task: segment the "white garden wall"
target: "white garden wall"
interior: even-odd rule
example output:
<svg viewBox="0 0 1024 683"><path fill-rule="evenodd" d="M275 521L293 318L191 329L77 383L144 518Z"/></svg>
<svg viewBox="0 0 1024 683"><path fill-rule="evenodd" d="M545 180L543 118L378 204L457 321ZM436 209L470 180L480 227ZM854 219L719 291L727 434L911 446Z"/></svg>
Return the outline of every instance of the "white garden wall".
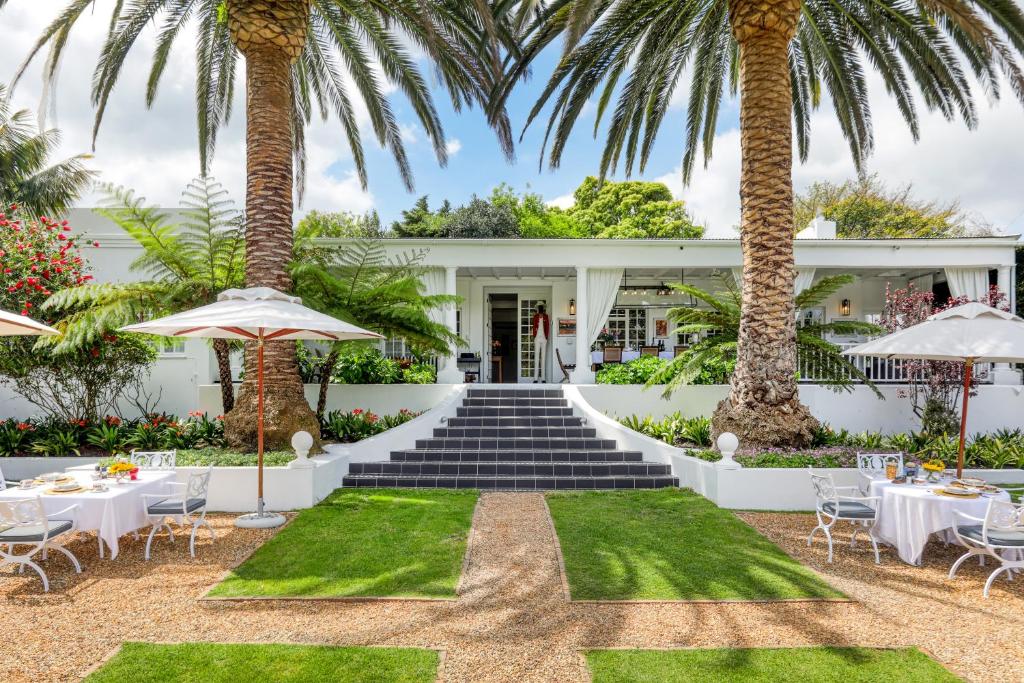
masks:
<svg viewBox="0 0 1024 683"><path fill-rule="evenodd" d="M358 385L331 384L328 391L327 410L349 410L358 408L374 412L381 415L397 413L403 408L416 412L426 411L436 406L451 392L453 387L462 385L436 384L420 385L414 384ZM212 415L223 414L220 385L201 385L198 389L198 409ZM305 395L311 407L315 407L318 399L319 385L308 383L305 387Z"/></svg>
<svg viewBox="0 0 1024 683"><path fill-rule="evenodd" d="M838 393L819 385L801 385L800 398L817 418L837 429L844 428L854 432L869 430L890 433L920 429L920 420L914 416L908 399L900 397L898 386L879 386L886 400L879 400L868 387L858 386L851 391ZM662 398L659 386L648 389L638 385L579 385L580 395L597 410L614 417L634 415L649 415L657 419L678 411L686 417L701 415L710 416L718 403L728 395L728 385L683 387L667 400ZM978 395L971 398L968 425L968 433L993 431L999 429L1024 427L1024 386L985 385L978 388Z"/></svg>

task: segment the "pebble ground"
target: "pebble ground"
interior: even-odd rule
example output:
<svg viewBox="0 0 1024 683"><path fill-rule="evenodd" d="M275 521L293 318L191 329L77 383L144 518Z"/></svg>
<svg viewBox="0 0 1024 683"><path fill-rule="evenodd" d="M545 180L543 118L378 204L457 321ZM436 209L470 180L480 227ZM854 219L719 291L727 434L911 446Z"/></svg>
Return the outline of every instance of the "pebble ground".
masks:
<svg viewBox="0 0 1024 683"><path fill-rule="evenodd" d="M159 539L152 562L142 560L143 542L124 537L121 556L113 561L97 559L92 535L70 544L86 568L76 576L58 556L46 562L52 591L44 596L37 578L0 569L0 597L6 629L0 644L0 682L77 680L125 640L156 641L283 642L319 644L416 646L444 650L443 681L586 681L589 677L579 653L590 648L623 647L653 648L841 645L921 647L967 680L1024 680L1024 654L1019 637L1024 614L1024 579L999 583L988 601L980 596L985 571L971 563L955 582L944 577L957 550L933 543L921 569L902 565L892 550L883 551L882 566L876 566L867 547L838 546L834 565L827 565L822 543L807 549L804 540L814 521L808 514L743 513L739 515L852 598L851 602L694 603L593 604L566 601L550 519L541 494L484 493L479 504L459 598L452 601L288 601L214 602L200 599L230 568L242 560L273 532L234 529L229 515L212 516L219 540L200 542L195 560L188 557L186 544Z"/></svg>

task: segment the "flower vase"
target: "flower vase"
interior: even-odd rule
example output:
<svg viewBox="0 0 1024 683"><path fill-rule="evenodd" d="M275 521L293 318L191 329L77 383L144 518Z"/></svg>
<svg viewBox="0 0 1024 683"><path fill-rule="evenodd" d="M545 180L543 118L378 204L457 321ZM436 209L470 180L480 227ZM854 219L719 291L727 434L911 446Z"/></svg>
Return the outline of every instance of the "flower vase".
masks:
<svg viewBox="0 0 1024 683"><path fill-rule="evenodd" d="M139 470L140 469L136 468L132 470L131 470L129 474L130 474L130 480L135 481L138 479L138 474Z"/></svg>
<svg viewBox="0 0 1024 683"><path fill-rule="evenodd" d="M929 470L926 476L926 482L931 483L938 483L940 480L939 473L935 471Z"/></svg>

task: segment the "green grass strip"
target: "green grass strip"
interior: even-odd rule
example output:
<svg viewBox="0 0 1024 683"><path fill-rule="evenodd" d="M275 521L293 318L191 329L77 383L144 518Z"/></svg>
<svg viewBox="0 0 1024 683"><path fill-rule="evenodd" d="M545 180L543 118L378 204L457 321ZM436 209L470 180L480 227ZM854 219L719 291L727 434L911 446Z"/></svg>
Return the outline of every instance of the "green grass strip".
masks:
<svg viewBox="0 0 1024 683"><path fill-rule="evenodd" d="M661 489L644 491L552 493L547 498L562 550L572 597L576 600L736 600L842 598L841 594L733 514L689 490Z"/></svg>
<svg viewBox="0 0 1024 683"><path fill-rule="evenodd" d="M116 656L85 679L87 683L229 683L261 681L272 681L276 683L337 683L350 682L427 683L436 680L439 654L431 650L404 648L337 647L274 644L241 644L185 643L172 645L130 642L124 644Z"/></svg>
<svg viewBox="0 0 1024 683"><path fill-rule="evenodd" d="M295 520L268 541L208 594L212 597L351 597L362 596L453 597L458 582L478 492L474 490L339 489L313 508L300 512Z"/></svg>
<svg viewBox="0 0 1024 683"><path fill-rule="evenodd" d="M734 683L792 681L803 683L875 683L879 681L899 681L903 683L942 683L961 680L917 649L881 649L846 647L808 647L769 649L696 649L660 651L652 650L598 650L587 652L586 659L595 683L680 683L699 682Z"/></svg>

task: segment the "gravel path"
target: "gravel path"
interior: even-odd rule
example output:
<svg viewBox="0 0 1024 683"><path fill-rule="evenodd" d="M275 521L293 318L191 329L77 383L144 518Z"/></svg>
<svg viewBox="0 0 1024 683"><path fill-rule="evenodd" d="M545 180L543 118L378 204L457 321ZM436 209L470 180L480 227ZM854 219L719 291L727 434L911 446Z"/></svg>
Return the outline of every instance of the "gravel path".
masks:
<svg viewBox="0 0 1024 683"><path fill-rule="evenodd" d="M142 543L125 539L117 561L98 560L90 536L72 545L87 569L78 577L57 558L47 563L53 592L42 596L38 580L0 569L0 596L7 628L0 650L0 681L75 681L123 640L165 641L288 642L320 644L417 646L444 650L444 681L586 681L579 651L594 647L791 646L815 644L923 647L959 674L974 680L1024 680L1024 656L1016 638L1024 615L1024 582L1002 583L987 603L980 598L982 575L975 565L954 583L943 577L955 552L939 546L929 548L923 569L901 566L891 551L884 553L882 568L876 568L865 549L839 548L834 566L825 565L822 545L807 550L802 541L812 524L808 515L748 514L740 515L853 598L857 602L597 604L570 603L565 600L551 525L541 494L484 493L479 504L459 600L443 602L389 601L343 602L268 601L229 603L198 600L221 576L267 538L270 532L235 529L228 515L213 516L219 540L199 543L197 560L189 559L185 544L160 541L153 562L142 562Z"/></svg>

